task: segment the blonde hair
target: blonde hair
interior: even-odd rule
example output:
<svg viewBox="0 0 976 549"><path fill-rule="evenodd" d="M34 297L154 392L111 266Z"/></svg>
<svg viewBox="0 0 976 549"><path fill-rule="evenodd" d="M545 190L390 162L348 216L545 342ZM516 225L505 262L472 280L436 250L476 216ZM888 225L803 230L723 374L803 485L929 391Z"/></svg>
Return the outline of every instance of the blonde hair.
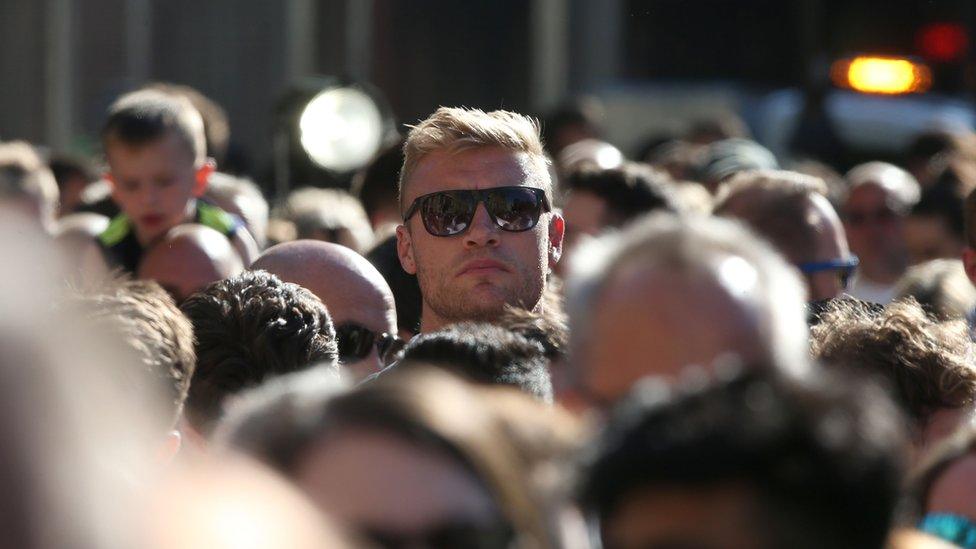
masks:
<svg viewBox="0 0 976 549"><path fill-rule="evenodd" d="M549 161L545 154L540 136L540 127L537 120L514 112L499 110L488 112L478 109L450 107L440 107L426 119L410 129L404 147L404 161L399 181L399 195L402 203L403 190L420 161L431 152L442 150L455 152L478 147L496 146L513 151L525 153L539 161L538 177L547 194L551 194L551 183L547 169Z"/></svg>
<svg viewBox="0 0 976 549"><path fill-rule="evenodd" d="M37 203L39 213L42 217L42 224L52 223L59 198L58 187L50 170L35 150L26 142L16 142L0 143L0 201L8 199L31 199Z"/></svg>

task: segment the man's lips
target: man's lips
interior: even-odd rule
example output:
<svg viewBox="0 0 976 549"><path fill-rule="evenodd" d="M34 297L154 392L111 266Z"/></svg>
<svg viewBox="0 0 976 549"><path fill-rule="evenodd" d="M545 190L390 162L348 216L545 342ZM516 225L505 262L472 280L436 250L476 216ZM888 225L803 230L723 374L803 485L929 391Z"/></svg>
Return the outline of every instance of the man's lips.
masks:
<svg viewBox="0 0 976 549"><path fill-rule="evenodd" d="M494 273L499 272L509 272L508 267L503 263L495 260L487 259L471 260L464 264L458 272L457 276L468 275L477 275Z"/></svg>

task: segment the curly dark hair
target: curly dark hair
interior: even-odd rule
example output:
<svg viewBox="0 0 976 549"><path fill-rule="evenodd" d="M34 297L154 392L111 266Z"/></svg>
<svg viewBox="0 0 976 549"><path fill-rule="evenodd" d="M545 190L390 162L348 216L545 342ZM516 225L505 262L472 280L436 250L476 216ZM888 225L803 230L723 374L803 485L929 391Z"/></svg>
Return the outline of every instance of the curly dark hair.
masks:
<svg viewBox="0 0 976 549"><path fill-rule="evenodd" d="M812 329L812 355L828 366L859 370L887 381L895 399L919 427L924 427L933 412L941 408L958 408L976 401L976 369L972 364L972 347L964 321L940 322L927 315L922 307L912 298L895 302L880 310L857 300L837 300L822 314L820 323Z"/></svg>
<svg viewBox="0 0 976 549"><path fill-rule="evenodd" d="M220 416L224 397L257 385L272 376L303 370L315 365L324 363L336 369L337 347L334 327L324 304L311 292L297 285L285 282L265 271L249 271L228 279L216 282L186 300L180 308L192 322L196 340L197 367L192 379L187 404L187 418L198 431L207 434Z"/></svg>

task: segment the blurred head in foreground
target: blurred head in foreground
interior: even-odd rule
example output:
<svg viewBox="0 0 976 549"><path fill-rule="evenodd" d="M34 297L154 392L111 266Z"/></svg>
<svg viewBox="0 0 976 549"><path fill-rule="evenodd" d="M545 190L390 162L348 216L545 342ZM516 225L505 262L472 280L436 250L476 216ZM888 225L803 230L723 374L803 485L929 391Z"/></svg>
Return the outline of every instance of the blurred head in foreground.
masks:
<svg viewBox="0 0 976 549"><path fill-rule="evenodd" d="M918 519L918 529L961 547L972 547L976 534L976 500L972 497L976 488L976 430L969 428L959 431L929 454L914 474L910 486L912 510Z"/></svg>
<svg viewBox="0 0 976 549"><path fill-rule="evenodd" d="M23 212L27 221L36 225L47 231L53 231L58 203L58 187L51 172L31 146L23 142L0 143L0 202Z"/></svg>
<svg viewBox="0 0 976 549"><path fill-rule="evenodd" d="M662 384L649 378L617 410L592 453L581 493L586 506L599 520L603 546L609 549L669 547L770 549L784 547L797 548L882 549L885 545L899 493L902 471L898 457L903 442L898 413L880 389L833 378L801 385L764 372L752 372L696 390L672 393Z"/></svg>
<svg viewBox="0 0 976 549"><path fill-rule="evenodd" d="M674 216L659 214L637 223L617 235L606 236L582 251L569 282L568 310L571 326L571 390L592 403L605 407L628 392L635 381L649 374L674 379L679 379L690 365L710 370L715 363L730 358L741 364L772 364L787 371L803 372L808 366L803 286L794 271L768 246L736 222L715 218Z"/></svg>
<svg viewBox="0 0 976 549"><path fill-rule="evenodd" d="M342 395L327 387L317 399L306 390L283 391L243 417L228 416L229 432L219 438L260 458L293 479L323 510L380 546L423 546L505 548L513 546L552 547L557 544L554 526L556 502L548 497L562 479L540 473L548 466L564 462L566 455L557 456L560 438L552 433L560 426L558 412L517 394L497 400L449 374L435 370L413 369L383 376ZM265 427L254 429L255 421Z"/></svg>

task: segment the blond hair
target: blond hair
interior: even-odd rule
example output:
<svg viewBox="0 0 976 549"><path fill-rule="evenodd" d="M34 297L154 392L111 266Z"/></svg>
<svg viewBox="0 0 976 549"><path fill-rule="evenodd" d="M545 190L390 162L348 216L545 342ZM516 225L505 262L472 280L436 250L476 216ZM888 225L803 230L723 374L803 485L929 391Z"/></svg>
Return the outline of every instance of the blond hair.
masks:
<svg viewBox="0 0 976 549"><path fill-rule="evenodd" d="M0 143L0 201L10 199L29 199L37 202L39 214L43 217L42 224L53 220L54 214L59 198L59 192L54 178L50 170L34 149L27 142L16 142Z"/></svg>
<svg viewBox="0 0 976 549"><path fill-rule="evenodd" d="M431 152L442 150L455 152L478 147L496 146L516 152L525 153L539 162L538 177L547 194L551 194L551 183L547 168L549 161L545 154L540 136L540 127L537 120L514 112L499 110L488 112L478 109L450 107L440 107L426 119L410 129L404 147L404 161L399 181L399 192L401 203L405 185L422 159Z"/></svg>

